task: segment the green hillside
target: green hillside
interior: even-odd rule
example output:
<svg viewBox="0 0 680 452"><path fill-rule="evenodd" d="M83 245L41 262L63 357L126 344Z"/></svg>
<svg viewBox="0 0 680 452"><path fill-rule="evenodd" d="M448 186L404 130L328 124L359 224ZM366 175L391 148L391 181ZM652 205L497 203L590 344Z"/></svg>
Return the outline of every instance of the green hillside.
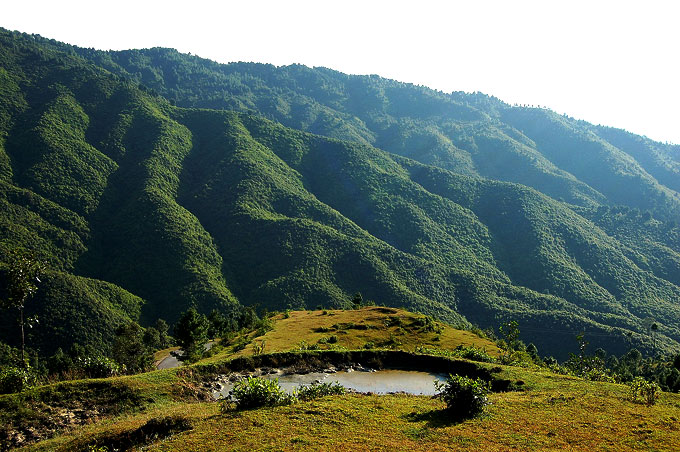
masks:
<svg viewBox="0 0 680 452"><path fill-rule="evenodd" d="M173 324L188 307L234 313L242 304L270 310L349 307L352 295L359 291L366 300L429 314L458 326L497 327L503 320L518 319L525 342L534 342L542 353L563 358L576 349L575 335L585 331L591 345L620 354L635 346L646 352L670 352L680 348L680 255L678 217L680 206L673 177L679 165L677 148L558 116L548 110L511 107L483 95L445 94L380 78L347 76L330 70L248 64L220 65L165 49L108 53L76 48L32 36L2 31L0 42L0 251L21 247L33 250L50 267L49 277L26 311L51 320L29 334L29 344L46 355L77 342L108 349L116 326L133 320L149 326L160 317ZM0 340L16 344L16 336L8 325ZM648 328L649 318L658 324L653 336ZM83 331L72 338L62 331Z"/></svg>
<svg viewBox="0 0 680 452"><path fill-rule="evenodd" d="M486 95L457 92L449 94L373 76L353 76L327 69L294 65L282 67L250 63L221 64L162 48L108 52L65 47L114 72L149 86L179 106L234 110L258 113L290 127L326 136L368 144L418 161L464 174L520 183L530 186L554 198L560 198L577 205L620 204L651 211L663 219L680 217L680 161L678 147L655 142L620 130L600 127L559 115L545 109L511 106Z"/></svg>
<svg viewBox="0 0 680 452"><path fill-rule="evenodd" d="M526 363L519 367L492 362L499 352L494 343L469 332L454 329L406 311L381 307L369 307L357 310L295 311L271 317L272 329L261 336L255 331L242 332L255 341L234 354L232 344L221 344L218 354L191 366L129 376L70 381L36 387L22 393L0 395L0 448L20 447L29 451L198 450L224 451L239 450L471 450L513 450L674 451L680 439L676 416L680 395L661 391L650 405L631 398L630 387L620 383L587 380ZM440 374L446 372L479 377L495 388L488 396L490 402L479 416L456 416L441 398L400 393L349 393L297 399L288 404L240 408L212 399L215 379L270 372L274 369L293 371L331 371L327 378L330 383L341 374L331 372L349 366L357 369L352 375L366 375L358 369L388 370L385 374L370 373L372 380L387 378L394 367ZM454 353L468 349L482 355L484 362L463 359ZM266 343L266 353L254 349Z"/></svg>

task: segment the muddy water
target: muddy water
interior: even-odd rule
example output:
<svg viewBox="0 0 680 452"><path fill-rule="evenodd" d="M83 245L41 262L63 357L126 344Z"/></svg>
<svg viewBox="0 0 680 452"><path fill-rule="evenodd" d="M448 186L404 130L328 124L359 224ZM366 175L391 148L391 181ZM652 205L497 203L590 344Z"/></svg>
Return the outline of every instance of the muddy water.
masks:
<svg viewBox="0 0 680 452"><path fill-rule="evenodd" d="M377 394L384 394L402 392L417 395L434 395L436 391L434 381L444 381L446 376L419 371L395 370L361 371L343 370L334 373L322 372L314 372L306 374L286 374L278 372L262 376L262 378L271 379L278 378L280 386L287 392L291 393L301 386L309 385L315 382L333 383L337 382L349 390L360 392L369 392ZM214 393L215 398L226 397L234 384L230 382L226 382L218 392Z"/></svg>

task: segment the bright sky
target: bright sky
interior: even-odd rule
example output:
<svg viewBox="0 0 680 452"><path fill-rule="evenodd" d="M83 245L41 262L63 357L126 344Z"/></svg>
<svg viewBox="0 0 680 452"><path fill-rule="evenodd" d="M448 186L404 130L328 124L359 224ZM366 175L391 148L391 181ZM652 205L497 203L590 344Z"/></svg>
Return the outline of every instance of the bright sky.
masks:
<svg viewBox="0 0 680 452"><path fill-rule="evenodd" d="M280 65L299 63L311 66L323 66L353 74L376 74L445 91L481 91L511 103L540 105L590 122L618 127L658 140L680 143L680 123L677 112L680 107L680 2L651 0L538 0L391 1L373 0L245 0L233 1L119 0L115 2L69 0L4 0L1 10L0 26L87 47L115 50L159 46L170 47L224 63L234 61L256 61Z"/></svg>

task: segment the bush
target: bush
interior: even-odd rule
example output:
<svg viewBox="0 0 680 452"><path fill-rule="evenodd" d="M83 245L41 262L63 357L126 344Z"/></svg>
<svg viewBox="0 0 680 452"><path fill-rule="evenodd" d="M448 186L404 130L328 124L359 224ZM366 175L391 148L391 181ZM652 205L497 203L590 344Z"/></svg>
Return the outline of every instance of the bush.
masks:
<svg viewBox="0 0 680 452"><path fill-rule="evenodd" d="M486 362L491 363L497 361L492 357L484 350L473 346L466 346L458 345L453 351L453 355L461 358L481 362Z"/></svg>
<svg viewBox="0 0 680 452"><path fill-rule="evenodd" d="M330 335L332 336L324 337L320 338L318 342L320 344L333 344L338 342L338 337L335 335Z"/></svg>
<svg viewBox="0 0 680 452"><path fill-rule="evenodd" d="M81 369L89 378L104 378L118 375L124 371L116 362L106 357L95 356L93 357L78 357L76 360L76 367Z"/></svg>
<svg viewBox="0 0 680 452"><path fill-rule="evenodd" d="M228 410L233 403L237 410L249 409L267 406L273 406L286 405L294 402L295 396L284 392L282 388L279 386L278 379L269 380L261 378L251 377L247 377L236 382L233 388L229 393L228 397L224 401L221 407L222 411Z"/></svg>
<svg viewBox="0 0 680 452"><path fill-rule="evenodd" d="M329 383L321 383L317 382L307 386L302 386L297 393L297 398L304 401L311 400L330 395L342 395L346 393L346 388L337 382Z"/></svg>
<svg viewBox="0 0 680 452"><path fill-rule="evenodd" d="M0 394L4 394L21 392L26 389L27 389L35 384L35 377L29 368L21 368L13 366L4 366L0 371Z"/></svg>
<svg viewBox="0 0 680 452"><path fill-rule="evenodd" d="M630 384L630 397L635 402L645 403L648 405L654 405L659 395L660 389L659 385L654 382L650 382L641 377L636 377Z"/></svg>
<svg viewBox="0 0 680 452"><path fill-rule="evenodd" d="M269 318L263 318L256 323L255 327L256 331L255 336L256 337L262 336L273 329L274 325L273 321Z"/></svg>
<svg viewBox="0 0 680 452"><path fill-rule="evenodd" d="M488 403L489 383L480 378L472 379L464 376L450 375L445 382L435 381L435 386L439 392L436 397L443 399L447 405L447 411L456 418L467 418L479 415Z"/></svg>

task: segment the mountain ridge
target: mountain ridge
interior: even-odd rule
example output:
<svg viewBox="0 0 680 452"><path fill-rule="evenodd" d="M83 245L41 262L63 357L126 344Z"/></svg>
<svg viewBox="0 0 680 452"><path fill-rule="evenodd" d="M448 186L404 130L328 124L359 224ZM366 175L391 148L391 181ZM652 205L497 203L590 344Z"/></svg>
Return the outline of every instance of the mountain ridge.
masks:
<svg viewBox="0 0 680 452"><path fill-rule="evenodd" d="M348 306L352 293L361 292L365 298L434 315L463 327L469 321L491 328L508 318L520 319L524 339L557 356L565 357L565 338L587 330L593 344L622 354L632 344L646 351L678 349L680 339L680 289L675 271L680 265L677 191L655 179L672 180L679 165L674 148L620 132L580 123L545 110L526 109L502 123L501 118L519 110L486 96L440 93L374 77L359 77L295 66L282 69L267 66L259 78L240 71L260 65L217 65L220 71L210 79L209 64L200 73L210 83L230 71L232 85L215 85L200 97L195 84L178 88L196 58L162 51L99 52L5 31L1 33L0 171L3 208L1 246L33 248L63 278L111 284L142 308L127 310L113 322L138 321L149 324L159 317L174 321L185 308L235 310L240 303L270 309ZM114 298L88 283L69 286L86 307L96 302L87 293L94 292L108 312L116 312ZM45 303L34 310L70 309L64 290L58 294L45 287ZM33 337L47 354L60 344L49 344L48 333L63 327L50 322ZM564 156L577 147L592 151L586 163ZM614 169L597 181L587 168L602 168L609 158ZM647 317L659 323L658 342L644 327ZM176 90L164 88L170 68L177 74ZM652 155L642 163L620 149L629 147L632 153ZM178 60L160 72L152 57L162 60ZM105 325L91 326L93 336L105 337ZM234 111L203 109L210 102L219 107L235 106ZM595 133L597 129L617 142L618 148ZM136 63L119 64L129 55ZM139 68L140 86L131 67ZM616 205L628 201L625 213ZM300 132L283 126L298 124ZM616 189L632 185L621 195ZM549 325L556 333L545 337Z"/></svg>

